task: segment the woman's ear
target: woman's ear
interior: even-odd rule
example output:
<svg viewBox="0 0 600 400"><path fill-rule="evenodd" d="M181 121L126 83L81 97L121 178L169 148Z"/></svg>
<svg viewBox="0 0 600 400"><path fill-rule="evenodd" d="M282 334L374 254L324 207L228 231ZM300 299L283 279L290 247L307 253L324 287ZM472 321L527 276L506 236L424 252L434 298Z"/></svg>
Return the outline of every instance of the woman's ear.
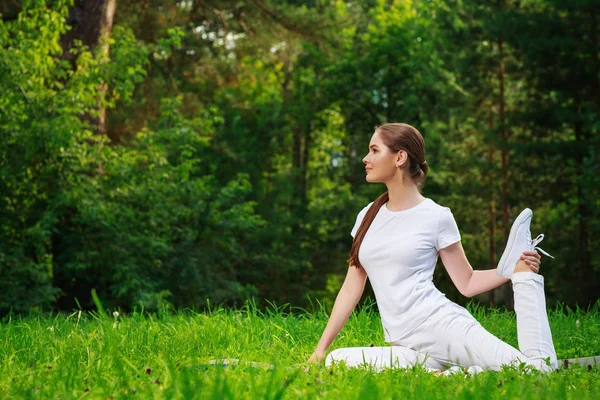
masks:
<svg viewBox="0 0 600 400"><path fill-rule="evenodd" d="M395 159L395 163L396 167L403 168L404 168L408 158L407 152L405 150L401 150L397 152Z"/></svg>

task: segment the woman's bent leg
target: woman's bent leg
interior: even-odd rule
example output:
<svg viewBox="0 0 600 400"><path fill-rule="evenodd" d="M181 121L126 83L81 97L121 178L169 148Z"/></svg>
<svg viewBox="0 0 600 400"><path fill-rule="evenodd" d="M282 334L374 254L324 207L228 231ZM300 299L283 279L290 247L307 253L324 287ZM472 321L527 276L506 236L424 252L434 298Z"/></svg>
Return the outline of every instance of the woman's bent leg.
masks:
<svg viewBox="0 0 600 400"><path fill-rule="evenodd" d="M542 371L551 371L556 364L556 358L550 341L551 353L548 349L548 332L541 328L545 319L540 318L539 311L540 304L533 305L532 302L539 302L539 288L534 289L536 298L532 298L531 290L521 285L522 281L532 281L526 274L521 277L516 274L515 306L518 317L519 338L523 351L520 351L491 334L465 310L453 304L441 308L409 336L395 343L415 350L421 353L429 354L445 368L456 366L466 367L477 366L487 369L500 370L504 364L515 366L524 363ZM522 310L521 305L532 307L532 309ZM546 363L546 357L550 357L550 367ZM530 282L523 284L532 286ZM541 342L545 343L541 346L537 346ZM533 314L534 308L538 314Z"/></svg>
<svg viewBox="0 0 600 400"><path fill-rule="evenodd" d="M515 311L517 316L517 332L520 351L539 369L546 371L557 368L557 358L552 339L546 308L544 288L544 277L532 272L519 272L512 275ZM550 361L548 366L546 359Z"/></svg>
<svg viewBox="0 0 600 400"><path fill-rule="evenodd" d="M326 357L325 363L328 367L334 362L344 361L348 367L368 366L378 370L388 368L402 368L411 367L419 364L424 366L425 368L438 370L441 369L442 365L427 355L403 346L388 346L384 347L365 347L343 348L337 349L333 351Z"/></svg>
<svg viewBox="0 0 600 400"><path fill-rule="evenodd" d="M493 335L489 332L465 310L458 306L451 304L440 309L410 335L397 343L430 355L441 363L443 369L459 366L464 367L478 366L485 369L500 370L504 364L518 364L519 360L525 361L526 357L516 349Z"/></svg>

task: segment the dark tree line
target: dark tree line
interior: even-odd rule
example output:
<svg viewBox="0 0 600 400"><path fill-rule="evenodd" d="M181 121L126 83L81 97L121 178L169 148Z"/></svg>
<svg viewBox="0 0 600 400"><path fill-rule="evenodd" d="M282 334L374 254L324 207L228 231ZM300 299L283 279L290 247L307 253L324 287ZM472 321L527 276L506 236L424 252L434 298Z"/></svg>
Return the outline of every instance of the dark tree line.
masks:
<svg viewBox="0 0 600 400"><path fill-rule="evenodd" d="M361 161L375 125L389 120L415 124L425 136L430 174L424 187L425 195L453 209L469 259L476 269L491 268L496 264L514 216L525 206L534 209L533 234L546 233L543 247L557 258L542 263L550 301L585 306L598 300L600 264L598 253L600 181L600 62L598 56L598 2L532 1L525 3L500 0L489 3L425 1L406 2L264 1L59 1L1 2L0 49L0 182L2 218L0 222L0 311L93 306L90 291L95 288L107 305L125 308L166 306L203 308L209 302L233 305L252 297L305 306L308 295L331 304L344 274L351 239L349 233L359 210L384 190L383 185L366 185ZM463 302L442 267L437 269L434 281L449 297ZM510 287L479 296L478 301L511 306Z"/></svg>

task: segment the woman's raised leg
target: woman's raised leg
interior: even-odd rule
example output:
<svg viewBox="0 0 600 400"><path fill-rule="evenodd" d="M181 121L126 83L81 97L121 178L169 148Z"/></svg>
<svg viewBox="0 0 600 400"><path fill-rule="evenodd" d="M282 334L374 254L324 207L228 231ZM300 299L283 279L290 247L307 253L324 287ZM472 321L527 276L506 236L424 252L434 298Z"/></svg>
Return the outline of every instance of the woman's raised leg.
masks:
<svg viewBox="0 0 600 400"><path fill-rule="evenodd" d="M557 358L553 343L547 314L544 289L544 277L532 272L515 272L512 278L514 297L514 305L517 318L517 330L519 349L539 370L551 370L557 368ZM545 361L549 359L549 365Z"/></svg>

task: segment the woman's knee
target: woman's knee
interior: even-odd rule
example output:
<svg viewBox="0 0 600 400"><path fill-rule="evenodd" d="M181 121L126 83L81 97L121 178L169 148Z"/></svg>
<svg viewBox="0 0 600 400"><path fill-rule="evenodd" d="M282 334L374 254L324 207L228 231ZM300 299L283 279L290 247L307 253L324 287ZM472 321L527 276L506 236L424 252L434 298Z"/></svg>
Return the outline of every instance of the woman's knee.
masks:
<svg viewBox="0 0 600 400"><path fill-rule="evenodd" d="M330 367L331 363L343 361L350 366L354 364L355 353L357 353L358 348L340 348L334 350L328 354L325 360L325 365Z"/></svg>
<svg viewBox="0 0 600 400"><path fill-rule="evenodd" d="M382 348L372 347L374 348L366 347L354 347L352 348L341 348L334 350L328 354L325 361L325 365L328 366L335 362L339 362L343 361L348 367L353 367L366 364L370 364L381 359Z"/></svg>

